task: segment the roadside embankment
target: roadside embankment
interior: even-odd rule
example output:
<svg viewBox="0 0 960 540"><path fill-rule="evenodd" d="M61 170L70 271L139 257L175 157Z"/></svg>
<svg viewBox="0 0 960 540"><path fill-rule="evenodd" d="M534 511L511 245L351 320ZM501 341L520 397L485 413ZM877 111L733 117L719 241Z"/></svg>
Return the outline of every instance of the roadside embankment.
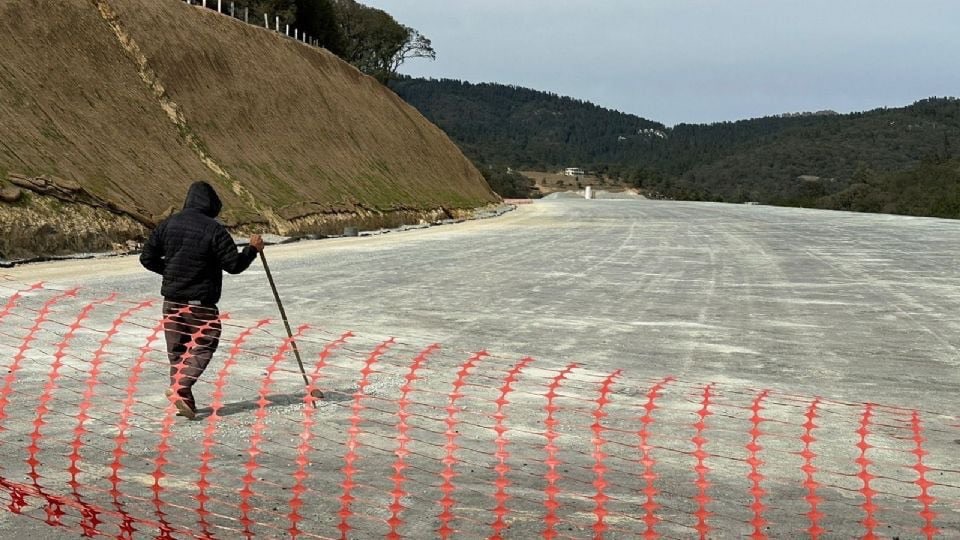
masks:
<svg viewBox="0 0 960 540"><path fill-rule="evenodd" d="M109 245L142 239L145 230L179 208L189 183L203 179L214 185L225 202L224 221L238 232L259 231L288 235L327 234L346 225L373 228L444 218L500 202L478 172L444 133L386 88L328 52L214 12L174 1L136 0L68 0L42 5L32 0L14 0L0 5L0 173L0 259L102 249Z"/></svg>

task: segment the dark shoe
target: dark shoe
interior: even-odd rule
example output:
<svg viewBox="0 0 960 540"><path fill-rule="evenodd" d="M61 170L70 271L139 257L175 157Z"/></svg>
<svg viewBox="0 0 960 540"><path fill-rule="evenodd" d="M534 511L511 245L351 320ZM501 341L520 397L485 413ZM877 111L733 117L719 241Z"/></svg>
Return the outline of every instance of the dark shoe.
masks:
<svg viewBox="0 0 960 540"><path fill-rule="evenodd" d="M175 396L174 404L178 411L177 415L185 417L190 420L196 420L196 412L193 406L179 396ZM175 391L171 388L166 390L166 397L169 399L173 399L175 395Z"/></svg>

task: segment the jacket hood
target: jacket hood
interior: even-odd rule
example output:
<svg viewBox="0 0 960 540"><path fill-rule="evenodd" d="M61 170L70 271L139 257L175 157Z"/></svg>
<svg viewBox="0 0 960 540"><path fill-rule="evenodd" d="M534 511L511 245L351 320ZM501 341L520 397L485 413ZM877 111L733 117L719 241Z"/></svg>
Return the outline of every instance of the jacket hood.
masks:
<svg viewBox="0 0 960 540"><path fill-rule="evenodd" d="M216 217L220 212L222 208L222 202L213 187L206 182L199 181L193 183L190 187L187 194L183 208L184 210L191 209L198 210L204 214L212 218Z"/></svg>

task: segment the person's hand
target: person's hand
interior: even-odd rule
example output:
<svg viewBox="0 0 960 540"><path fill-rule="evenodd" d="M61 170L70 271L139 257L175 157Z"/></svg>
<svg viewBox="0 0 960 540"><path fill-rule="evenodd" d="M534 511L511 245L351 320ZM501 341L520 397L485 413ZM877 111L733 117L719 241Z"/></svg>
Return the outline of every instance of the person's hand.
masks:
<svg viewBox="0 0 960 540"><path fill-rule="evenodd" d="M264 244L263 240L259 234L255 234L250 237L249 242L250 245L259 252L262 252L264 248Z"/></svg>

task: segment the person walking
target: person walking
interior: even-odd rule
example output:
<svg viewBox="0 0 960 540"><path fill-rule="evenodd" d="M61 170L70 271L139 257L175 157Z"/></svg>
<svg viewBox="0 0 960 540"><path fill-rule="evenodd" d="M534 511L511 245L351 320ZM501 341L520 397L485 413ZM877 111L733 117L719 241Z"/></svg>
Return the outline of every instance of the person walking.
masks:
<svg viewBox="0 0 960 540"><path fill-rule="evenodd" d="M215 219L222 209L222 203L213 186L200 180L190 185L182 210L159 224L143 246L140 262L146 269L163 276L161 289L166 347L170 364L170 385L165 395L174 402L179 414L192 420L196 418L196 403L191 389L206 368L218 347L222 328L217 305L222 294L222 273L238 274L246 270L264 247L261 237L255 234L250 237L249 245L241 251L223 225Z"/></svg>

